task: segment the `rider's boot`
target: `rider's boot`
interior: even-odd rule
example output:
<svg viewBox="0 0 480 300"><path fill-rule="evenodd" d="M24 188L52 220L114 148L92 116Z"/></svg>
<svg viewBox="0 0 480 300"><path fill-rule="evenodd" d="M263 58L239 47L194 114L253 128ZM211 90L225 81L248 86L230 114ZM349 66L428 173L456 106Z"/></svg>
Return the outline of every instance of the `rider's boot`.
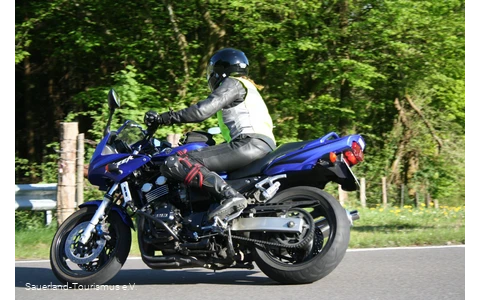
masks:
<svg viewBox="0 0 480 300"><path fill-rule="evenodd" d="M216 173L207 169L206 167L194 161L183 153L178 155L170 156L166 161L161 170L163 175L183 182L187 185L202 188L214 196L220 202L220 206L216 207L213 211L209 212L208 217L209 220L217 216L222 220L233 213L243 210L247 205L247 201L245 197L229 185Z"/></svg>
<svg viewBox="0 0 480 300"><path fill-rule="evenodd" d="M202 173L204 177L203 188L212 194L216 195L216 198L220 200L220 205L213 210L209 212L208 217L209 220L214 218L216 216L223 220L228 216L234 213L242 210L247 207L247 201L245 197L229 185L216 173L209 170L205 168Z"/></svg>

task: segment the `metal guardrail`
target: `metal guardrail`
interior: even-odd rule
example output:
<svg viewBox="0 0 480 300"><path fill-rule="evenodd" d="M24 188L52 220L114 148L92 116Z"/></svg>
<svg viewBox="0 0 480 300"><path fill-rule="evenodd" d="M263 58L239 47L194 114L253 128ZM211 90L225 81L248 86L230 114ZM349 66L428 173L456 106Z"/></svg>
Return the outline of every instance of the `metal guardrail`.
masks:
<svg viewBox="0 0 480 300"><path fill-rule="evenodd" d="M52 210L57 210L57 186L56 182L51 184L21 184L15 185L15 210L24 210L45 211L46 214L45 219L46 226L51 223L52 215Z"/></svg>
<svg viewBox="0 0 480 300"><path fill-rule="evenodd" d="M43 211L56 209L57 186L56 182L51 184L23 184L15 185L15 210L38 210Z"/></svg>

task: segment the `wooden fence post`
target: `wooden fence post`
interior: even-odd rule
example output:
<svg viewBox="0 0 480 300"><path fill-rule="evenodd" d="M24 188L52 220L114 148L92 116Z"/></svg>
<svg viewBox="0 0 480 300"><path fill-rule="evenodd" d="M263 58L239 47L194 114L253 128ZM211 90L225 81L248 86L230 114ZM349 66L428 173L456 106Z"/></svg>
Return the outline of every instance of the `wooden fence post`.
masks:
<svg viewBox="0 0 480 300"><path fill-rule="evenodd" d="M426 208L429 208L430 207L431 199L430 194L427 192L425 196L425 199L424 200Z"/></svg>
<svg viewBox="0 0 480 300"><path fill-rule="evenodd" d="M400 207L403 207L404 205L404 196L405 186L403 183L401 186L400 204Z"/></svg>
<svg viewBox="0 0 480 300"><path fill-rule="evenodd" d="M342 189L340 183L338 186L338 190L339 202L343 207L348 200L348 194Z"/></svg>
<svg viewBox="0 0 480 300"><path fill-rule="evenodd" d="M58 173L57 198L57 219L58 225L62 224L68 216L69 216L75 211L75 198L76 178L76 174L75 170L77 161L76 160L76 154L77 150L76 146L78 133L78 122L73 122L69 123L60 123L60 155Z"/></svg>
<svg viewBox="0 0 480 300"><path fill-rule="evenodd" d="M382 177L382 197L383 207L386 208L387 208L387 188L386 177Z"/></svg>
<svg viewBox="0 0 480 300"><path fill-rule="evenodd" d="M82 133L77 136L77 149L76 180L76 207L84 202L84 197L83 193L84 187L84 134Z"/></svg>
<svg viewBox="0 0 480 300"><path fill-rule="evenodd" d="M365 178L360 178L360 198L361 206L362 208L366 208L366 183Z"/></svg>

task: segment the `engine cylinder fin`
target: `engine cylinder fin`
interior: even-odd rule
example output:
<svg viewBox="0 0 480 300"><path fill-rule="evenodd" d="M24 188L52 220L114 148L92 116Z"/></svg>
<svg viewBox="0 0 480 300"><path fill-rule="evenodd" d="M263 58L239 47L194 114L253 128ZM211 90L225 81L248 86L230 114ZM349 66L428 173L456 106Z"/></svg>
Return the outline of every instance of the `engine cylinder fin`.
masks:
<svg viewBox="0 0 480 300"><path fill-rule="evenodd" d="M169 193L168 185L163 185L145 194L146 200L149 202L159 198Z"/></svg>

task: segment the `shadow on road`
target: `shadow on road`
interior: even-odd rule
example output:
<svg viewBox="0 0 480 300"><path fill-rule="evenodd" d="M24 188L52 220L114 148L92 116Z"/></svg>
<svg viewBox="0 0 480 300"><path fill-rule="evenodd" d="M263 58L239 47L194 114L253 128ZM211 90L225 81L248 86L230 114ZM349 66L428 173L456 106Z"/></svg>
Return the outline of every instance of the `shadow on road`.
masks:
<svg viewBox="0 0 480 300"><path fill-rule="evenodd" d="M256 270L225 270L214 272L210 270L196 269L170 270L136 269L123 269L105 285L127 285L132 284L139 285L143 285L198 284L253 285L277 285L279 284L263 275L262 271ZM50 268L34 267L21 267L15 266L15 287L24 287L28 284L37 286L46 285L60 285L61 283L55 276Z"/></svg>

